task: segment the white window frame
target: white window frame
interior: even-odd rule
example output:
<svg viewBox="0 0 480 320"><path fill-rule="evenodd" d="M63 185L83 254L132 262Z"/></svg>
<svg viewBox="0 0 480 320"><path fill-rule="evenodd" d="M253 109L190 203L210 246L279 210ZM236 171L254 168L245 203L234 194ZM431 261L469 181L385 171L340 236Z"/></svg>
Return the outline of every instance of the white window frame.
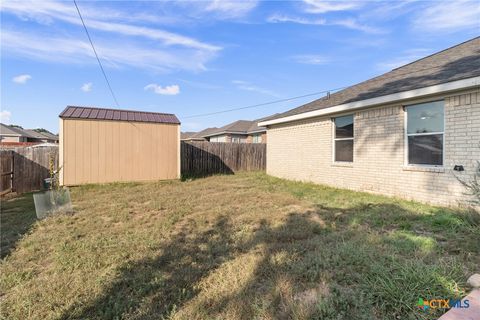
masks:
<svg viewBox="0 0 480 320"><path fill-rule="evenodd" d="M404 114L404 165L407 167L417 167L438 168L445 168L445 127L446 123L445 110L445 100L436 100L434 101L429 101L413 104L403 106ZM438 101L443 101L443 109L444 115L443 132L416 133L410 134L408 132L408 114L407 107L413 107L417 105L435 102L440 102ZM408 138L409 136L436 135L442 134L442 165L420 164L409 164L409 153Z"/></svg>
<svg viewBox="0 0 480 320"><path fill-rule="evenodd" d="M262 134L253 134L252 137L252 143L262 143Z"/></svg>
<svg viewBox="0 0 480 320"><path fill-rule="evenodd" d="M343 114L345 115L341 115L334 117L331 118L332 126L332 162L335 164L353 164L355 160L355 114ZM352 116L353 122L353 137L349 138L336 138L336 128L335 119L340 117L344 117L346 116ZM352 152L352 161L337 161L335 157L336 152L336 141L341 141L343 140L351 140L353 141Z"/></svg>

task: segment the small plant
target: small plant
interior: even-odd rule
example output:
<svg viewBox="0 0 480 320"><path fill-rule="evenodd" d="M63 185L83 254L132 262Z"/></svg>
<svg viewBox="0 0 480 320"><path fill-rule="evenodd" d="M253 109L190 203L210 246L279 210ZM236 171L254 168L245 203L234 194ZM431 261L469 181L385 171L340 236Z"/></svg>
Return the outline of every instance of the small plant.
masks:
<svg viewBox="0 0 480 320"><path fill-rule="evenodd" d="M54 154L50 154L49 157L49 167L50 183L49 190L54 190L58 191L61 189L60 184L59 177L59 173L61 169L61 167L56 168L55 170L56 155Z"/></svg>
<svg viewBox="0 0 480 320"><path fill-rule="evenodd" d="M70 201L66 197L66 193L64 189L60 186L59 174L61 167L55 169L56 165L55 166L56 160L56 155L52 153L49 156L49 167L50 183L49 187L50 193L50 201L53 206L63 205L66 201Z"/></svg>

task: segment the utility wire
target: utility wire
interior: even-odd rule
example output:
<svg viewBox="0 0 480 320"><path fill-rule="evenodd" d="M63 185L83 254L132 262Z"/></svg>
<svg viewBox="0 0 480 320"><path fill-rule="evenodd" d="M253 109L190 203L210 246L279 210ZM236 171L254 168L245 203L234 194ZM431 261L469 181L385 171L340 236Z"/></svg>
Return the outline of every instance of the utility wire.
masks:
<svg viewBox="0 0 480 320"><path fill-rule="evenodd" d="M343 87L321 91L303 95L288 98L277 100L267 102L258 104L250 105L243 107L234 108L208 113L194 115L183 117L179 117L183 119L200 117L226 113L234 111L264 106L298 99L330 92L335 91L341 90L352 86L345 86ZM445 66L436 66L434 67L430 67L407 72L399 73L394 74L393 77L396 77L408 74L414 74L422 71L436 69L440 68ZM384 74L373 78L362 82L355 85L358 85L364 82L375 82L383 80L383 78L381 78ZM390 71L392 72L399 68L397 68Z"/></svg>
<svg viewBox="0 0 480 320"><path fill-rule="evenodd" d="M95 48L89 33L82 16L79 8L76 2L76 0L73 0L74 3L77 11L82 23L89 41L93 50L99 65L107 84L112 96L115 103L118 108L119 104L113 91L107 76L105 72L101 62Z"/></svg>
<svg viewBox="0 0 480 320"><path fill-rule="evenodd" d="M330 92L331 91L335 91L343 89L348 87L342 87L340 88L339 88L328 90L321 91L303 95L277 100L272 101L248 106L229 109L210 113L200 114L185 117L181 117L184 119L198 117L206 116L224 113L240 110L258 107L277 103L290 101L293 100L307 97L321 94Z"/></svg>

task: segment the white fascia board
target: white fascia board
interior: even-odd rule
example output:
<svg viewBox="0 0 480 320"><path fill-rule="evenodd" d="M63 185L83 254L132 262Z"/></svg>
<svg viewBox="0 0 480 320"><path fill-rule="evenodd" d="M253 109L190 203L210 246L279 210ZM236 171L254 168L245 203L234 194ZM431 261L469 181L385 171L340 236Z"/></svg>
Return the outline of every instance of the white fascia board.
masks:
<svg viewBox="0 0 480 320"><path fill-rule="evenodd" d="M283 123L337 113L383 104L414 98L418 98L430 95L463 89L467 89L480 85L480 77L473 77L475 78L470 78L446 83L397 93L359 101L349 103L330 107L281 118L264 121L257 124L260 126L265 126Z"/></svg>
<svg viewBox="0 0 480 320"><path fill-rule="evenodd" d="M265 129L262 129L258 130L248 131L247 134L251 134L264 132L268 131Z"/></svg>

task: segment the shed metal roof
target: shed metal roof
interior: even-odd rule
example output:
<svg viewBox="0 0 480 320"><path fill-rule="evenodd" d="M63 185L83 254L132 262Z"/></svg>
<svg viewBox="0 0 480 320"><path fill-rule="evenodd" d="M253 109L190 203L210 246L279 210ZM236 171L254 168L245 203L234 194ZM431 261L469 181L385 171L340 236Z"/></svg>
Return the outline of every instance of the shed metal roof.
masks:
<svg viewBox="0 0 480 320"><path fill-rule="evenodd" d="M101 120L126 121L144 122L159 123L180 124L180 122L177 117L173 114L138 111L117 109L111 109L91 107L75 106L67 106L65 110L59 115L60 118L65 119L78 119Z"/></svg>

